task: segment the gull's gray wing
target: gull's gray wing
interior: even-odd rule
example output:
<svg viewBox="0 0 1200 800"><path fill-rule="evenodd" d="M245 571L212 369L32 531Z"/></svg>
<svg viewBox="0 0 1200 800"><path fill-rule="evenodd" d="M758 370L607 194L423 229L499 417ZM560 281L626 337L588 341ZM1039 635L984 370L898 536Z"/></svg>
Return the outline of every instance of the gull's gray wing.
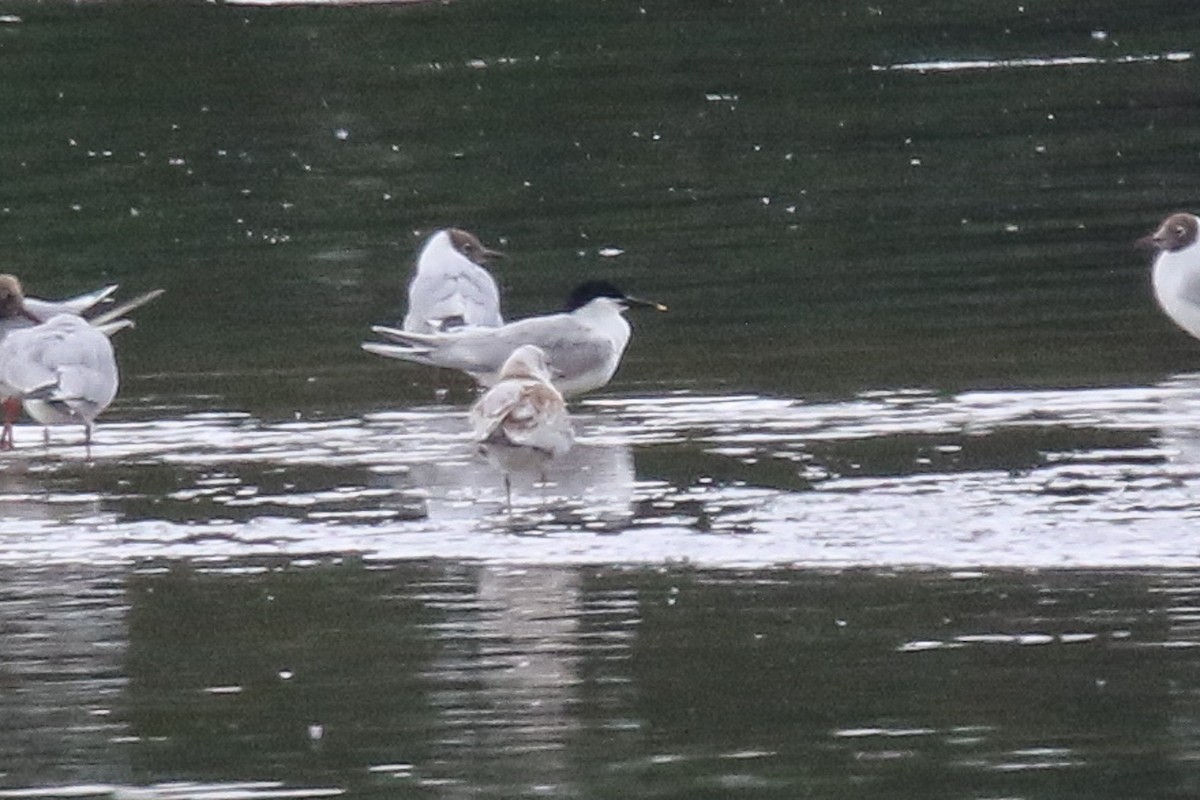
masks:
<svg viewBox="0 0 1200 800"><path fill-rule="evenodd" d="M25 306L30 312L43 321L59 314L68 313L78 315L85 314L110 297L117 289L119 285L113 284L94 291L61 301L51 301L30 297L25 297Z"/></svg>
<svg viewBox="0 0 1200 800"><path fill-rule="evenodd" d="M42 345L36 328L23 328L9 333L0 344L0 395L20 398L32 391L40 391L57 384L57 374L54 369L45 364L41 356Z"/></svg>
<svg viewBox="0 0 1200 800"><path fill-rule="evenodd" d="M0 345L0 384L12 390L20 397L62 403L93 417L114 399L118 386L118 373L112 346L107 336L79 317L69 314L63 314L41 325L11 332Z"/></svg>
<svg viewBox="0 0 1200 800"><path fill-rule="evenodd" d="M497 327L503 324L500 309L499 291L495 280L486 270L456 253L456 258L443 260L434 265L421 268L409 286L409 304L403 325L405 329L420 332L438 332L459 326L476 327Z"/></svg>

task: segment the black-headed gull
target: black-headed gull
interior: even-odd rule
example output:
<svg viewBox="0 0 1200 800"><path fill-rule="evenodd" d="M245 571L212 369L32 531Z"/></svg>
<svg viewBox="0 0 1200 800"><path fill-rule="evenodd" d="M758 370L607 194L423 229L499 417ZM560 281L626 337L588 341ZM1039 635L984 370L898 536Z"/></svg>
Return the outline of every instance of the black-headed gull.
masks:
<svg viewBox="0 0 1200 800"><path fill-rule="evenodd" d="M518 347L529 344L536 345L546 353L553 385L565 396L576 395L605 386L616 372L631 335L631 328L622 313L630 307L644 307L667 311L664 305L631 297L606 281L590 281L579 286L571 293L565 311L518 320L496 328L420 334L377 325L371 329L390 341L384 342L366 342L361 345L368 352L425 365L455 369L470 374L484 387L498 383L504 363Z"/></svg>
<svg viewBox="0 0 1200 800"><path fill-rule="evenodd" d="M65 301L49 301L26 297L16 276L0 274L0 397L4 412L3 429L0 433L0 449L12 449L12 426L22 405L31 416L46 425L68 423L84 424L89 445L94 418L111 403L119 383L109 335L134 324L124 314L160 296L163 290L149 291L127 302L101 311L101 305L117 290L115 284Z"/></svg>
<svg viewBox="0 0 1200 800"><path fill-rule="evenodd" d="M497 382L474 403L469 414L474 438L483 453L504 475L507 499L511 510L511 473L531 470L542 471L549 460L563 455L571 448L573 441L572 427L562 394L553 386L545 352L537 346L525 344L515 349L500 368Z"/></svg>
<svg viewBox="0 0 1200 800"><path fill-rule="evenodd" d="M497 327L503 324L498 286L484 266L489 260L502 254L484 246L475 235L466 231L454 228L437 231L427 240L417 259L415 273L408 286L408 308L402 324L403 330L418 333L430 333L446 331L461 327Z"/></svg>
<svg viewBox="0 0 1200 800"><path fill-rule="evenodd" d="M1137 245L1158 251L1152 269L1152 284L1155 296L1161 308L1177 325L1194 337L1200 339L1200 218L1191 213L1174 213L1167 217L1153 233L1138 240Z"/></svg>
<svg viewBox="0 0 1200 800"><path fill-rule="evenodd" d="M10 400L19 400L29 414L44 425L61 424L82 424L86 430L85 441L89 446L95 418L114 400L118 386L118 370L111 341L106 334L74 314L60 314L41 324L9 332L0 343L0 395ZM11 425L6 425L4 444L12 448Z"/></svg>

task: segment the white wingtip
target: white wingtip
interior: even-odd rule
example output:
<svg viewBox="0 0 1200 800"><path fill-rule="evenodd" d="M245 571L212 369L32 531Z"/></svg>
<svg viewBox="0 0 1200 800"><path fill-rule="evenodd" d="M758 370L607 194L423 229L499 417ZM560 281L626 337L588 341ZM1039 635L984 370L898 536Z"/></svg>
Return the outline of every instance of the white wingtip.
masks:
<svg viewBox="0 0 1200 800"><path fill-rule="evenodd" d="M86 308L90 308L110 298L119 288L119 284L112 284L103 287L95 291L76 298L71 302L80 302Z"/></svg>
<svg viewBox="0 0 1200 800"><path fill-rule="evenodd" d="M111 337L116 333L127 328L134 328L136 326L133 320L125 319L116 320L99 324L92 322L92 326L99 330L107 336Z"/></svg>
<svg viewBox="0 0 1200 800"><path fill-rule="evenodd" d="M371 328L372 332L376 333L386 338L399 342L407 342L415 340L411 332L392 327L380 325L376 325Z"/></svg>
<svg viewBox="0 0 1200 800"><path fill-rule="evenodd" d="M373 342L363 342L360 347L367 352L390 358L413 361L418 360L428 355L429 351L425 349L420 349L402 345Z"/></svg>
<svg viewBox="0 0 1200 800"><path fill-rule="evenodd" d="M117 319L127 313L156 299L164 293L164 289L156 289L137 296L125 302L94 317L89 320L92 325L103 330L103 326ZM117 288L113 285L112 289Z"/></svg>

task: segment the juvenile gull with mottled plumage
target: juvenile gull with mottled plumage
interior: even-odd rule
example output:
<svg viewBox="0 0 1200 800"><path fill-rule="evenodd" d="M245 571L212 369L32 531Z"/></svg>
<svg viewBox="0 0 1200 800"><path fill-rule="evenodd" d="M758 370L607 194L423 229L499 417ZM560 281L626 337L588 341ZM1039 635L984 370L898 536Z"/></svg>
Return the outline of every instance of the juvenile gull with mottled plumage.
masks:
<svg viewBox="0 0 1200 800"><path fill-rule="evenodd" d="M485 456L504 473L507 500L511 509L511 492L510 473L531 470L542 471L549 460L563 455L572 447L573 431L562 394L550 382L550 372L545 352L535 345L524 345L517 348L508 358L500 370L498 382L479 398L469 411L473 435Z"/></svg>

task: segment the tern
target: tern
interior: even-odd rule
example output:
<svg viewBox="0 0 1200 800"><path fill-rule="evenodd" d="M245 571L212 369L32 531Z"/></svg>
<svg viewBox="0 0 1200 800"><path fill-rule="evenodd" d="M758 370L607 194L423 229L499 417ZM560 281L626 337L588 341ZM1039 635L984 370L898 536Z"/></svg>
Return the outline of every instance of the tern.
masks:
<svg viewBox="0 0 1200 800"><path fill-rule="evenodd" d="M475 235L463 230L452 228L438 231L429 238L418 256L415 273L408 286L408 308L402 324L404 331L420 333L436 333L463 327L497 327L503 324L498 287L493 277L484 267L490 259L501 256L500 252L486 248Z"/></svg>
<svg viewBox="0 0 1200 800"><path fill-rule="evenodd" d="M475 440L486 457L504 473L506 497L511 512L511 490L510 473L530 469L543 470L547 462L566 453L573 444L573 431L562 394L553 386L546 353L538 346L526 344L515 349L500 369L497 383L481 396L472 407L469 414Z"/></svg>
<svg viewBox="0 0 1200 800"><path fill-rule="evenodd" d="M0 434L0 451L13 448L12 426L22 404L29 414L44 425L67 423L83 424L89 446L95 417L111 403L117 391L118 374L109 336L135 324L123 315L163 294L162 289L144 293L129 301L98 313L99 307L119 288L113 285L64 301L49 301L26 297L16 276L5 274L0 275L0 397L4 410L3 430Z"/></svg>
<svg viewBox="0 0 1200 800"><path fill-rule="evenodd" d="M1152 269L1152 285L1157 302L1166 314L1181 328L1194 337L1200 338L1200 244L1200 218L1190 213L1174 213L1166 218L1154 233L1138 240L1137 245L1158 251Z"/></svg>
<svg viewBox="0 0 1200 800"><path fill-rule="evenodd" d="M493 386L499 381L505 361L520 345L537 345L546 355L553 385L565 396L573 396L605 386L616 372L631 335L631 327L622 314L627 308L644 307L667 311L665 305L628 296L612 284L604 281L589 281L575 288L570 295L564 311L520 320L495 328L421 334L375 325L372 330L390 342L363 342L362 349L375 354L425 365L455 369L471 374L483 387Z"/></svg>

